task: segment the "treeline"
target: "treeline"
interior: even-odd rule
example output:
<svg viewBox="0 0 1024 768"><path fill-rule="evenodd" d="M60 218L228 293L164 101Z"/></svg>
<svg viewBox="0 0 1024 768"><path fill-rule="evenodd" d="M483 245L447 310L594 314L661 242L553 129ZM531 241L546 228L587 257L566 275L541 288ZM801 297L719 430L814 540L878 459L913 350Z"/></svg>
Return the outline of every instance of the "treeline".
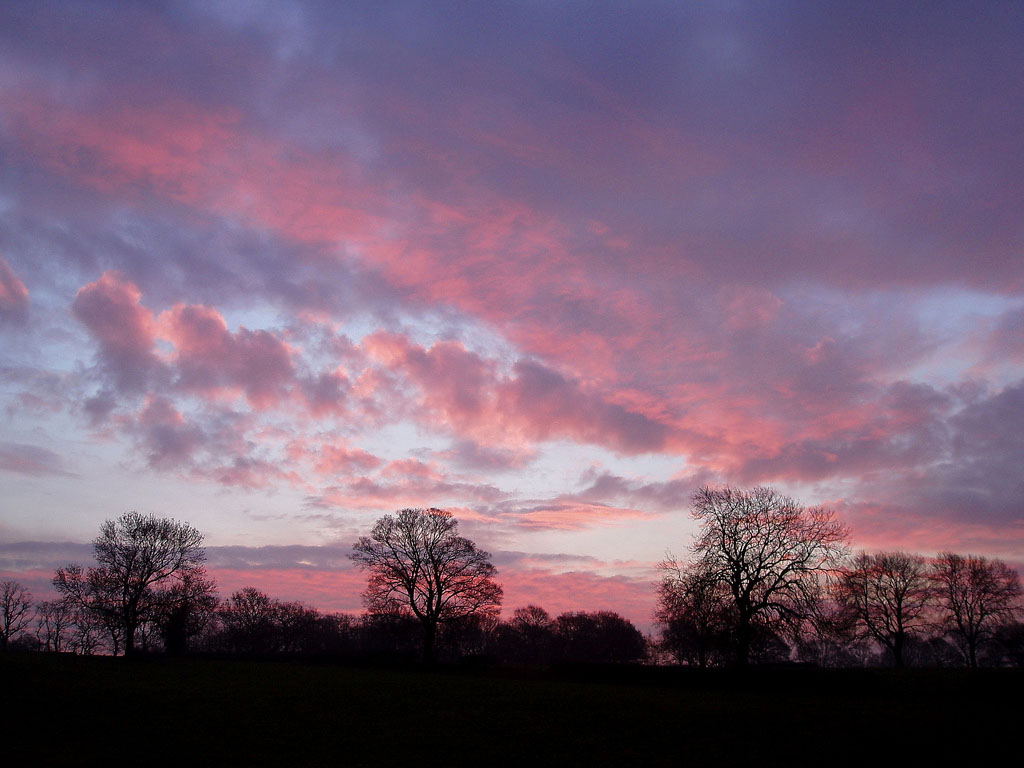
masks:
<svg viewBox="0 0 1024 768"><path fill-rule="evenodd" d="M444 509L407 509L383 517L353 547L353 561L367 573L363 615L323 613L302 603L281 601L251 586L220 599L205 569L201 534L188 524L132 512L105 523L93 545L97 566L58 568L52 581L60 598L38 603L15 581L0 584L0 640L1 646L82 654L199 653L253 657L390 657L452 662L463 658L534 666L558 662L679 664L700 667L803 663L821 666L1024 666L1024 630L1019 575L999 559L945 552L930 560L907 552L849 553L847 528L828 509L804 507L769 488L742 489L702 488L693 496L693 515L701 527L687 559L665 559L657 596L657 637L644 637L631 622L612 612L569 612L553 617L538 605L516 609L506 621L499 618L503 592L489 554L458 534L456 519Z"/></svg>
<svg viewBox="0 0 1024 768"><path fill-rule="evenodd" d="M756 622L751 633L748 663L780 665L794 662L824 667L883 667L1024 666L1024 624L1020 607L1013 599L1021 592L1005 585L1016 583L1016 575L998 560L946 552L931 560L915 554L897 551L858 555L852 566L837 573L814 612L797 621ZM650 650L660 662L702 667L720 667L737 665L736 614L728 594L699 583L699 577L675 572L663 581L659 598L657 647ZM961 583L955 569L961 567L972 574ZM987 585L997 588L986 596Z"/></svg>
<svg viewBox="0 0 1024 768"><path fill-rule="evenodd" d="M422 651L421 625L414 616L399 613L358 615L322 612L303 603L276 599L249 586L220 601L211 593L186 605L167 603L167 609L155 612L137 627L135 653L199 654L259 658L417 659ZM448 663L471 659L493 663L545 665L560 661L595 663L643 662L648 656L648 641L632 623L614 612L567 612L555 617L537 605L516 609L510 619L504 621L488 615L473 615L444 625L438 636L437 659ZM13 622L5 622L5 647L22 650L84 654L119 654L125 651L124 629L115 622L103 623L94 611L78 609L67 599L33 603L30 594L13 581L0 585L23 609Z"/></svg>
<svg viewBox="0 0 1024 768"><path fill-rule="evenodd" d="M657 616L662 629L661 650L672 661L702 667L800 661L824 666L919 665L1024 665L1024 626L1021 622L1021 587L1018 574L999 559L945 552L932 560L906 552L861 553L851 558L847 548L848 531L829 509L803 507L770 488L741 489L704 487L693 498L693 515L702 525L689 560L679 562L670 557L663 562Z"/></svg>

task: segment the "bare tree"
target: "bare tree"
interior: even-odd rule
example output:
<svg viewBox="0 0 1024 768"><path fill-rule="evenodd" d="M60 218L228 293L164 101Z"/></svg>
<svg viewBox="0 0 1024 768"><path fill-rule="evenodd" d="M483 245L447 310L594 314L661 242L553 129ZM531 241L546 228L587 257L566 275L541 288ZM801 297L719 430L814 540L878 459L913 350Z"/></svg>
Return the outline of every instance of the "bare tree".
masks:
<svg viewBox="0 0 1024 768"><path fill-rule="evenodd" d="M748 491L728 487L714 488L704 487L693 496L693 516L703 525L694 546L696 570L727 589L735 615L736 662L740 667L749 664L752 642L759 625L786 623L795 627L815 611L821 593L823 579L835 570L846 551L847 528L836 519L833 512L817 507L805 507L767 487L758 487Z"/></svg>
<svg viewBox="0 0 1024 768"><path fill-rule="evenodd" d="M677 661L704 669L719 656L729 627L734 625L731 609L731 595L726 585L715 576L692 564L680 563L670 555L657 566L664 573L658 591L655 618L661 626L661 647Z"/></svg>
<svg viewBox="0 0 1024 768"><path fill-rule="evenodd" d="M834 598L839 588L833 584L833 599L824 599L817 613L808 623L807 630L802 632L796 643L796 658L823 667L866 667L877 650L874 640L864 632L853 609Z"/></svg>
<svg viewBox="0 0 1024 768"><path fill-rule="evenodd" d="M119 598L116 587L107 569L99 568L87 568L74 564L57 570L53 582L62 599L74 606L76 626L79 630L78 637L81 652L87 655L102 647L101 636L106 635L111 652L116 656L121 652L124 630L119 611Z"/></svg>
<svg viewBox="0 0 1024 768"><path fill-rule="evenodd" d="M36 635L43 651L60 653L66 649L75 618L75 611L73 606L65 599L40 602L37 611Z"/></svg>
<svg viewBox="0 0 1024 768"><path fill-rule="evenodd" d="M553 625L553 621L549 613L543 607L533 604L518 608L513 611L513 616L511 622L517 629L528 632L531 631L549 631Z"/></svg>
<svg viewBox="0 0 1024 768"><path fill-rule="evenodd" d="M488 553L479 549L472 541L458 535L457 522L449 511L432 509L402 509L394 515L385 515L376 521L369 536L362 537L354 544L352 558L356 565L370 574L363 601L373 613L408 612L415 616L422 626L424 661L433 662L438 625L478 613L497 614L502 599L502 587L494 580L497 573Z"/></svg>
<svg viewBox="0 0 1024 768"><path fill-rule="evenodd" d="M6 650L10 641L28 627L33 617L33 605L31 593L19 583L14 581L5 581L0 584L0 650Z"/></svg>
<svg viewBox="0 0 1024 768"><path fill-rule="evenodd" d="M76 566L57 569L53 584L59 592L80 607L100 615L111 634L116 653L119 639L123 640L125 655L135 654L137 634L144 623L152 621L175 599L173 587L187 575L201 571L205 556L200 532L189 524L130 511L115 520L107 520L101 527L100 535L93 542L94 556L99 566L86 569Z"/></svg>
<svg viewBox="0 0 1024 768"><path fill-rule="evenodd" d="M103 636L111 636L111 630L104 622L103 617L92 611L76 605L74 608L72 628L69 643L69 650L82 655L93 655L103 646ZM115 630L114 635L118 644L120 635Z"/></svg>
<svg viewBox="0 0 1024 768"><path fill-rule="evenodd" d="M204 567L194 567L183 571L170 588L164 591L154 619L166 651L173 655L180 655L189 651L192 643L213 620L218 604L215 581L207 577Z"/></svg>
<svg viewBox="0 0 1024 768"><path fill-rule="evenodd" d="M861 628L889 651L896 667L904 667L906 660L905 653L908 641L929 626L928 609L931 597L928 567L923 557L902 552L884 552L871 555L864 553L858 555L851 568L846 570L837 585L837 596L840 602L850 610Z"/></svg>
<svg viewBox="0 0 1024 768"><path fill-rule="evenodd" d="M990 560L984 557L943 552L935 560L931 573L937 600L942 609L945 627L961 652L968 667L978 667L978 649L993 639L996 629L1002 624L1011 621L1019 609L1018 601L1021 595L1021 586L1017 572L998 559Z"/></svg>
<svg viewBox="0 0 1024 768"><path fill-rule="evenodd" d="M219 608L218 615L222 628L220 640L225 648L236 653L263 655L273 653L279 650L278 616L280 603L265 593L253 587L247 587L233 593Z"/></svg>

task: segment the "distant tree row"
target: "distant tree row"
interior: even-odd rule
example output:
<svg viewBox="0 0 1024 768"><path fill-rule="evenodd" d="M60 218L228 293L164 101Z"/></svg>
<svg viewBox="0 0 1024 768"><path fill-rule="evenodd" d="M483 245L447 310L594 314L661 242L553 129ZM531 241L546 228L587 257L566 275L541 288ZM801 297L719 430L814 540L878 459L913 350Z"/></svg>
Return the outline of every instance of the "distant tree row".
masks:
<svg viewBox="0 0 1024 768"><path fill-rule="evenodd" d="M861 553L850 559L846 544L848 532L829 510L804 507L770 489L702 488L693 498L693 515L702 524L689 561L681 562L670 556L663 562L656 617L661 625L661 651L676 662L700 667L800 660L826 665L891 664L899 668L912 662L930 664L1022 664L1021 588L1018 574L1001 561L944 551L934 561L903 552Z"/></svg>
<svg viewBox="0 0 1024 768"><path fill-rule="evenodd" d="M192 603L185 620L190 631L185 635L170 633L163 622L142 623L137 629L134 653L195 653L252 658L301 657L422 659L423 641L421 621L406 612L351 614L322 612L298 602L280 601L253 587L245 587L221 602L215 600ZM469 659L539 666L561 661L596 663L616 663L644 661L648 649L647 640L631 622L611 611L567 612L555 617L537 605L516 609L507 622L487 614L468 615L441 625L435 637L434 657L446 663ZM19 621L11 625L12 647L27 650L89 654L125 653L124 634L91 620L89 611L77 611L64 599L33 604L28 592L12 581L6 584L19 593L23 610ZM181 621L186 612L180 609L175 613Z"/></svg>
<svg viewBox="0 0 1024 768"><path fill-rule="evenodd" d="M353 560L370 573L364 599L369 612L362 616L324 613L300 603L279 601L254 587L243 588L221 602L205 569L201 534L189 524L131 512L104 523L93 545L96 566L69 565L56 571L53 582L60 599L34 604L28 591L14 582L3 583L2 638L5 650L12 639L22 648L59 652L124 654L197 652L264 657L287 655L383 655L451 661L468 656L541 665L560 659L588 662L620 662L642 660L646 651L645 637L628 621L613 612L569 612L553 618L538 605L516 610L508 622L498 620L502 592L488 554L457 533L457 523L449 511L416 509L385 516L354 547Z"/></svg>
<svg viewBox="0 0 1024 768"><path fill-rule="evenodd" d="M352 560L368 574L364 615L326 614L297 602L282 602L250 586L221 601L206 571L202 535L188 524L131 512L104 523L93 544L96 566L69 565L56 571L53 582L60 599L34 604L26 590L13 581L0 584L0 643L49 651L82 653L201 652L254 656L303 655L399 655L431 661L476 657L522 664L547 664L557 660L611 663L643 660L703 667L802 662L824 665L911 664L1022 665L1024 657L1019 575L1001 561L946 552L932 560L902 552L849 555L846 529L828 509L804 507L770 488L703 488L693 497L693 515L701 526L688 561L668 557L662 564L656 618L662 631L656 640L647 640L629 621L612 612L567 612L553 618L539 605L516 609L508 621L498 619L503 593L489 554L459 534L456 518L441 509L406 509L380 518L353 546Z"/></svg>

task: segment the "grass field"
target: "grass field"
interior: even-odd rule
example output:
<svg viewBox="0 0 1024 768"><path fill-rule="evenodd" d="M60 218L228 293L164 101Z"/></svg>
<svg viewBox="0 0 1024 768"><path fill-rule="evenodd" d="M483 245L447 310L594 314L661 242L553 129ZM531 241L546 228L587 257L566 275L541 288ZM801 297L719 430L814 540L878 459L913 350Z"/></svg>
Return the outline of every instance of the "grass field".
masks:
<svg viewBox="0 0 1024 768"><path fill-rule="evenodd" d="M5 705L3 765L50 766L62 765L335 766L382 765L760 765L947 764L962 756L972 765L995 759L1004 744L1016 752L1022 720L1023 670L941 671L762 670L693 674L688 670L563 668L551 671L379 669L277 662L59 657L40 654L0 654ZM44 737L30 736L40 723Z"/></svg>

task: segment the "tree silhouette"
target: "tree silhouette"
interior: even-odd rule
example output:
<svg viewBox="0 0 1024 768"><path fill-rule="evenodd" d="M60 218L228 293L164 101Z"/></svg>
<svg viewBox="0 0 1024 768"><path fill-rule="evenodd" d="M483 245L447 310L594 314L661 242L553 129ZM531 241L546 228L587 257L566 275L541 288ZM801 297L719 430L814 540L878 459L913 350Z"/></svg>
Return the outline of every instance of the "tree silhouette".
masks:
<svg viewBox="0 0 1024 768"><path fill-rule="evenodd" d="M125 655L135 654L137 635L145 623L153 621L180 597L181 592L174 588L189 578L201 578L205 553L202 548L202 535L189 524L132 511L103 523L99 535L93 542L94 555L99 567L84 568L74 565L57 570L53 583L58 592L78 606L101 617L110 634L116 653L122 641Z"/></svg>
<svg viewBox="0 0 1024 768"><path fill-rule="evenodd" d="M27 628L33 617L33 605L31 593L19 583L14 581L5 581L0 584L0 650L6 650L10 641Z"/></svg>
<svg viewBox="0 0 1024 768"><path fill-rule="evenodd" d="M37 609L37 618L36 635L42 650L46 651L59 652L66 650L75 618L75 608L64 599L40 602Z"/></svg>
<svg viewBox="0 0 1024 768"><path fill-rule="evenodd" d="M615 612L607 611L588 612L584 611L573 611L560 614L554 623L555 642L560 656L565 660L595 663L620 663L636 661L644 657L646 649L644 637L632 623Z"/></svg>
<svg viewBox="0 0 1024 768"><path fill-rule="evenodd" d="M847 528L835 519L834 513L820 508L807 508L767 487L760 487L747 491L726 487L716 489L705 486L693 496L693 515L702 525L693 549L696 559L694 566L704 577L726 588L734 613L736 662L740 667L748 665L758 624L780 622L795 626L814 613L821 594L823 577L834 571L846 550Z"/></svg>
<svg viewBox="0 0 1024 768"><path fill-rule="evenodd" d="M705 668L721 658L730 628L735 626L731 594L727 586L715 575L692 565L680 563L670 556L658 565L664 574L658 588L658 601L655 617L662 628L662 646L677 662Z"/></svg>
<svg viewBox="0 0 1024 768"><path fill-rule="evenodd" d="M852 614L864 631L889 650L896 668L905 666L907 643L929 625L927 611L931 598L928 568L923 557L903 552L884 552L871 555L863 553L857 556L852 567L846 570L837 584L839 600Z"/></svg>
<svg viewBox="0 0 1024 768"><path fill-rule="evenodd" d="M409 612L420 622L423 634L423 658L429 663L434 661L438 625L478 613L498 613L503 589L494 579L497 573L488 553L478 549L472 541L458 535L457 522L449 511L432 509L404 509L376 520L369 536L361 537L354 545L351 557L358 567L370 573L363 600L372 613Z"/></svg>
<svg viewBox="0 0 1024 768"><path fill-rule="evenodd" d="M278 618L279 602L254 587L246 587L235 592L225 601L218 611L218 617L222 625L221 639L225 648L233 652L251 655L265 655L278 650Z"/></svg>
<svg viewBox="0 0 1024 768"><path fill-rule="evenodd" d="M1011 620L1019 609L1018 602L1021 592L1020 580L1017 573L1000 560L971 555L964 556L950 552L942 552L933 564L932 573L936 599L943 611L944 624L970 668L978 667L978 648L991 641L998 626Z"/></svg>
<svg viewBox="0 0 1024 768"><path fill-rule="evenodd" d="M207 577L203 568L193 568L184 570L170 588L166 590L156 612L154 620L166 651L173 655L180 655L189 651L194 639L200 635L213 620L218 604L215 581Z"/></svg>
<svg viewBox="0 0 1024 768"><path fill-rule="evenodd" d="M537 605L528 605L514 610L511 620L504 623L501 632L504 641L502 651L508 657L520 663L539 664L550 662L554 648L554 621L545 609Z"/></svg>

